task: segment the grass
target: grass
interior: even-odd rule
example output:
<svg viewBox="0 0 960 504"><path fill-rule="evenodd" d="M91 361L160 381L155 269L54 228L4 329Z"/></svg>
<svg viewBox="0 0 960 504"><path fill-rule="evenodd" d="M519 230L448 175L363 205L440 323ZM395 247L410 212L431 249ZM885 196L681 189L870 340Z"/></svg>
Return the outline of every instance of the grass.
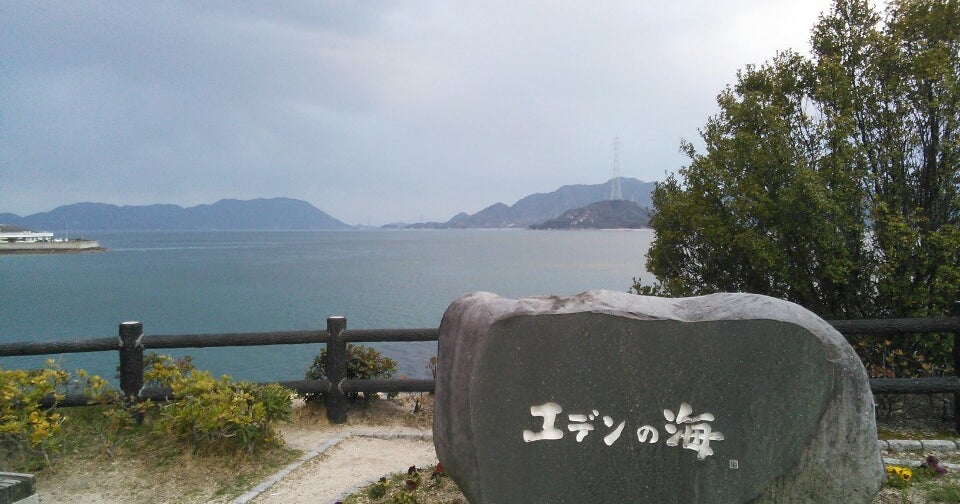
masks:
<svg viewBox="0 0 960 504"><path fill-rule="evenodd" d="M89 496L90 502L126 501L157 504L171 502L197 503L226 502L241 494L254 484L296 458L300 453L280 445L262 449L255 454L239 453L215 453L198 455L179 445L164 445L150 435L148 425L134 426L121 433L112 432L103 416L103 408L98 406L65 409L68 419L59 438L59 449L50 455L50 464L36 472L38 488L41 498L47 502L69 502L79 495Z"/></svg>
<svg viewBox="0 0 960 504"><path fill-rule="evenodd" d="M912 477L908 482L894 474L888 474L887 481L882 488L878 496L873 500L873 504L883 504L906 503L912 504L929 503L953 503L960 504L960 474L949 472L942 476L937 477L932 469L922 468L912 468Z"/></svg>
<svg viewBox="0 0 960 504"><path fill-rule="evenodd" d="M425 468L413 468L384 477L379 482L367 486L344 500L344 504L423 504L427 503L440 504L466 504L466 500L455 483L437 466Z"/></svg>
<svg viewBox="0 0 960 504"><path fill-rule="evenodd" d="M933 439L953 439L959 436L954 430L940 429L932 429L920 430L903 427L891 427L889 428L878 428L878 439L885 440L910 440Z"/></svg>
<svg viewBox="0 0 960 504"><path fill-rule="evenodd" d="M928 492L928 502L951 503L960 503L960 487L956 486L951 486L947 487L936 488Z"/></svg>

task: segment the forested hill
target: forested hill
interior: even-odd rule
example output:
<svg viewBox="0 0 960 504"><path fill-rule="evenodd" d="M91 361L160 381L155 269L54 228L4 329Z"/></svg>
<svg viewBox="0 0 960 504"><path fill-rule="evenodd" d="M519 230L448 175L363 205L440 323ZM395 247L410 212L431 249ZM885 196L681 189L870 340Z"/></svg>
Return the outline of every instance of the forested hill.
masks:
<svg viewBox="0 0 960 504"><path fill-rule="evenodd" d="M593 203L585 207L567 211L559 217L542 223L530 226L531 229L555 229L559 230L576 229L635 229L649 227L650 210L631 201L619 200L607 200Z"/></svg>
<svg viewBox="0 0 960 504"><path fill-rule="evenodd" d="M560 216L567 211L587 206L592 203L610 199L612 179L606 183L591 185L567 185L549 193L538 193L523 198L510 207L500 202L490 206L472 215L461 213L446 222L441 223L435 222L423 223L406 226L412 228L446 229L469 228L525 228ZM655 183L620 177L620 183L623 200L631 201L642 207L652 207L651 196Z"/></svg>
<svg viewBox="0 0 960 504"><path fill-rule="evenodd" d="M8 213L0 214L0 223L32 229L59 232L64 230L103 231L194 230L274 230L347 229L351 227L304 201L286 198L239 200L225 199L212 204L186 208L175 205L125 206L97 203L81 203L63 206L50 211L22 217Z"/></svg>

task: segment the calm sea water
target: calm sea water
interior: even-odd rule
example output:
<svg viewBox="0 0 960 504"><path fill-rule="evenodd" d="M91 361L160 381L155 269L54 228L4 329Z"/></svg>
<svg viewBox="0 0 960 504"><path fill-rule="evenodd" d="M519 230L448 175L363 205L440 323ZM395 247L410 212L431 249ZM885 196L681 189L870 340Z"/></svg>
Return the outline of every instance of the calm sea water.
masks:
<svg viewBox="0 0 960 504"><path fill-rule="evenodd" d="M461 294L486 290L509 298L548 294L569 295L592 289L628 290L634 276L650 280L644 269L644 257L654 234L651 230L558 232L507 230L417 231L365 231L255 232L101 233L93 236L111 251L101 254L0 256L0 342L37 341L115 336L121 320L140 320L147 335L324 329L328 315L346 315L350 329L437 327L446 307ZM201 368L242 379L261 381L301 379L321 344L183 350L172 355L190 354ZM436 353L436 343L387 343L374 345L400 362L400 373L413 377L426 377L426 361ZM114 377L117 360L116 352L60 355L61 365L68 370L83 368L106 377ZM0 358L0 367L39 367L45 358Z"/></svg>

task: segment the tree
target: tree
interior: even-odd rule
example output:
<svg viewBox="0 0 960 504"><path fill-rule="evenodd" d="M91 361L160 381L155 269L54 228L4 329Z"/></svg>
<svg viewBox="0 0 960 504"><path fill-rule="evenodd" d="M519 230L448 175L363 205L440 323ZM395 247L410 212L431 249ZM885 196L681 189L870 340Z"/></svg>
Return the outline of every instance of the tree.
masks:
<svg viewBox="0 0 960 504"><path fill-rule="evenodd" d="M960 43L960 0L893 0L882 17L864 0L837 0L812 30L812 56L785 51L759 67L748 66L737 74L737 83L718 94L719 111L700 131L704 152L685 141L681 147L691 162L656 186L653 198L655 211L650 222L657 235L647 255L647 269L659 279L655 286L634 285L637 292L673 295L697 295L722 291L758 292L796 302L827 318L927 316L947 313L960 297Z"/></svg>

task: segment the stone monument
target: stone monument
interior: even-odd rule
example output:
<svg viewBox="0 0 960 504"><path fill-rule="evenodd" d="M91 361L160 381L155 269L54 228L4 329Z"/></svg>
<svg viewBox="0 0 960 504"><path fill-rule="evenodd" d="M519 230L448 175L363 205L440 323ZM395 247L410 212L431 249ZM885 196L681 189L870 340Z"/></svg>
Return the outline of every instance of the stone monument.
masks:
<svg viewBox="0 0 960 504"><path fill-rule="evenodd" d="M827 323L798 305L760 295L724 294L678 299L653 298L606 291L591 291L569 298L549 297L509 300L486 292L462 296L447 309L440 326L434 435L439 460L472 504L543 503L719 503L870 503L885 477L876 435L873 399L863 365L843 337Z"/></svg>

